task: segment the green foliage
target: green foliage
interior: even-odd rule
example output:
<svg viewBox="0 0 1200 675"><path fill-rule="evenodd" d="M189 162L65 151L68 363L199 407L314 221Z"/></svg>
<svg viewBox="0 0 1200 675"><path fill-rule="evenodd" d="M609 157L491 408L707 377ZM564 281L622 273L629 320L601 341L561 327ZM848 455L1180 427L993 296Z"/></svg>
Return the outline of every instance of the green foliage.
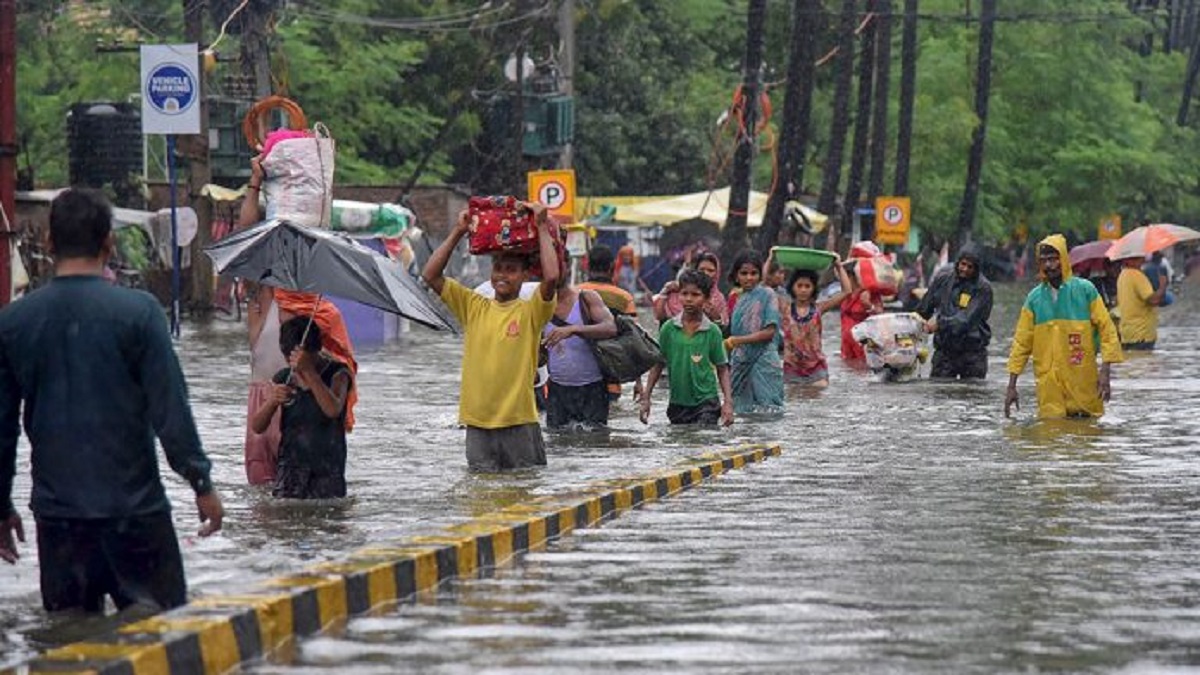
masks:
<svg viewBox="0 0 1200 675"><path fill-rule="evenodd" d="M743 35L729 24L737 25L739 15L722 0L690 0L668 3L642 0L633 2L601 2L583 17L579 26L578 110L576 166L581 184L589 194L669 194L703 189L714 144L717 118L728 105L737 82Z"/></svg>
<svg viewBox="0 0 1200 675"><path fill-rule="evenodd" d="M1161 23L1130 15L1126 0L1004 0L1000 15L1023 18L998 23L984 165L975 232L978 239L1000 240L1023 222L1037 235L1057 229L1091 237L1099 216L1116 211L1128 218L1198 223L1198 122L1176 127L1187 53L1137 53L1143 35L1161 30ZM339 0L327 3L300 2L279 14L274 59L278 80L314 120L325 121L338 141L338 181L349 183L403 184L422 164L421 181L474 180L488 160L515 176L522 165L505 155L505 139L488 137L486 99L513 91L499 67L522 43L539 63L553 60L553 20L419 32L396 29L393 20L443 16L481 7L467 0ZM716 124L741 79L746 0L591 0L577 3L576 166L582 193L668 194L727 184L731 131ZM124 100L138 88L137 53L97 54L95 44L115 40L178 41L182 32L182 0L95 0L79 3L21 0L19 23L18 103L19 133L41 186L66 182L65 113L72 103L96 99ZM978 23L964 21L962 0L922 0L911 182L915 224L936 237L947 237L956 226L973 128ZM775 131L781 123L790 23L790 0L770 0L766 42ZM804 189L811 194L818 185L830 126L833 59L818 68ZM834 47L838 2L826 0L818 55ZM769 153L756 159L754 188L767 190L773 177ZM895 115L899 68L893 67L891 114ZM236 53L237 36L228 36L222 49ZM900 59L898 28L892 58Z"/></svg>
<svg viewBox="0 0 1200 675"><path fill-rule="evenodd" d="M67 158L66 114L72 104L91 101L124 101L137 92L139 84L138 53L99 53L97 46L129 37L125 25L102 4L69 10L66 3L43 2L22 6L18 19L17 105L18 137L22 146L20 165L31 164L39 185L60 186L68 183Z"/></svg>

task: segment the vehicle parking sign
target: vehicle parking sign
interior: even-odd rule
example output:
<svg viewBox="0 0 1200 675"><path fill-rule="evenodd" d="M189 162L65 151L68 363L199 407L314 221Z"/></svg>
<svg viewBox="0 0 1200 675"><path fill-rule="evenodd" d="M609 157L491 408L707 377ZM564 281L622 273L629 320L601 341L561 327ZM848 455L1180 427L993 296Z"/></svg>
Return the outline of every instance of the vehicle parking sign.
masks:
<svg viewBox="0 0 1200 675"><path fill-rule="evenodd" d="M875 238L876 243L884 245L904 245L908 243L910 226L910 198L898 196L882 196L876 198L875 211L876 215L875 222L876 233Z"/></svg>
<svg viewBox="0 0 1200 675"><path fill-rule="evenodd" d="M570 220L574 220L575 194L575 175L572 169L560 170L534 171L528 173L528 200L543 204L551 214Z"/></svg>
<svg viewBox="0 0 1200 675"><path fill-rule="evenodd" d="M141 67L142 129L144 134L198 134L201 130L199 101L201 90L197 44L175 45L142 45L141 50Z"/></svg>

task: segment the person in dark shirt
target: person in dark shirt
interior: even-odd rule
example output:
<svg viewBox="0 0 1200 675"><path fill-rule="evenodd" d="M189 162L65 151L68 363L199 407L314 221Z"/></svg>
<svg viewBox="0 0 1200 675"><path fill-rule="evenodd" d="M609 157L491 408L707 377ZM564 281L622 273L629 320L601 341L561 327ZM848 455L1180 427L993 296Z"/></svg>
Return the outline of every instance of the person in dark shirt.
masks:
<svg viewBox="0 0 1200 675"><path fill-rule="evenodd" d="M345 426L346 399L351 385L350 370L343 364L321 352L321 329L308 316L297 316L281 324L279 343L282 353L287 356L290 367L281 370L273 377L274 391L267 404L257 411L251 421L254 430L260 433L268 427L276 410L282 408L280 423L281 441L273 497L311 499L338 498L346 496L345 467L347 454Z"/></svg>
<svg viewBox="0 0 1200 675"><path fill-rule="evenodd" d="M70 188L52 200L49 221L49 244L56 262L54 280L0 312L0 519L0 558L12 564L19 558L15 540L24 541L22 522L11 500L21 416L32 450L32 511L36 522L42 600L46 611L78 609L102 613L108 595L120 610L136 604L159 610L185 604L186 590L182 560L156 456L154 436L159 438L170 467L191 484L202 523L200 537L221 529L224 509L210 479L210 462L203 451L190 408L186 385L160 304L149 293L111 286L101 276L114 244L111 207L101 193Z"/></svg>
<svg viewBox="0 0 1200 675"><path fill-rule="evenodd" d="M993 305L993 294L990 282L982 275L978 250L968 243L960 252L954 269L939 272L931 282L927 292L914 311L927 320L926 330L933 333L935 350L930 374L932 378L986 379L988 364L987 348L991 337L989 320Z"/></svg>

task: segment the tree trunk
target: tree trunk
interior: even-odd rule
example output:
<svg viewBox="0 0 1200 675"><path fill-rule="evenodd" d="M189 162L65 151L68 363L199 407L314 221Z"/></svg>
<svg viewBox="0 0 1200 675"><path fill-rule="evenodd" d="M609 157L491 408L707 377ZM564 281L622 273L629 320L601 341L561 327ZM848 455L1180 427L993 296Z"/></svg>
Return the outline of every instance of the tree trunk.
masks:
<svg viewBox="0 0 1200 675"><path fill-rule="evenodd" d="M743 76L742 95L744 111L737 135L727 219L722 235L721 261L725 262L748 245L746 225L753 159L756 152L756 128L758 121L758 101L761 89L761 73L764 45L764 27L766 11L766 0L750 0L747 15L747 36Z"/></svg>
<svg viewBox="0 0 1200 675"><path fill-rule="evenodd" d="M190 246L191 310L207 313L213 306L213 283L214 277L212 263L202 249L211 243L213 206L210 199L201 195L202 188L212 180L208 131L207 76L202 66L199 74L200 134L180 138L188 163L188 201L197 215L197 232ZM203 0L183 0L186 41L204 45L204 21Z"/></svg>
<svg viewBox="0 0 1200 675"><path fill-rule="evenodd" d="M876 23L873 19L865 28L860 36L862 48L859 58L858 79L858 102L854 125L854 136L851 154L851 160L843 208L844 221L850 226L845 230L853 235L855 220L858 216L855 212L861 193L869 139L872 104ZM874 12L877 0L867 0L868 13Z"/></svg>
<svg viewBox="0 0 1200 675"><path fill-rule="evenodd" d="M839 36L830 138L823 173L822 187L818 202L818 211L831 217L835 217L847 133L849 128L849 112L854 60L854 43L857 14L856 0L843 0L838 31ZM831 241L828 249L836 250L836 242ZM831 232L830 239L835 238Z"/></svg>
<svg viewBox="0 0 1200 675"><path fill-rule="evenodd" d="M1200 40L1194 34L1191 38L1190 51L1180 106L1177 115L1177 125L1182 127L1187 125L1190 104L1193 97L1197 77L1200 72Z"/></svg>
<svg viewBox="0 0 1200 675"><path fill-rule="evenodd" d="M912 134L915 98L917 51L917 17L919 0L905 0L902 45L899 111L894 194L902 196L909 194L909 172L911 157Z"/></svg>
<svg viewBox="0 0 1200 675"><path fill-rule="evenodd" d="M986 137L991 76L991 67L997 0L982 0L975 99L975 111L977 118L977 124L972 135L972 142L969 157L966 184L960 210L955 245L956 251L970 241L975 217Z"/></svg>
<svg viewBox="0 0 1200 675"><path fill-rule="evenodd" d="M891 46L892 0L877 0L878 18L876 22L875 59L873 115L870 145L870 168L867 192L867 204L873 206L876 198L882 194L886 164L886 153L888 134Z"/></svg>
<svg viewBox="0 0 1200 675"><path fill-rule="evenodd" d="M778 150L775 180L757 242L758 249L765 252L776 243L781 229L785 202L802 194L807 142L810 126L811 108L815 74L815 47L817 40L820 7L819 0L794 0L793 7L791 45L780 140Z"/></svg>

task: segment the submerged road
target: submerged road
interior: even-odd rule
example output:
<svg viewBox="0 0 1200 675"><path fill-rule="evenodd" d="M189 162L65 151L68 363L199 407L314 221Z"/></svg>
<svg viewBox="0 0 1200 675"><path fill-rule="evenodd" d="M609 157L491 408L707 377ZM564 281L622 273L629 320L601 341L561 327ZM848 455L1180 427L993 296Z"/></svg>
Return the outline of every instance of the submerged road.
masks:
<svg viewBox="0 0 1200 675"><path fill-rule="evenodd" d="M452 339L424 332L363 357L359 427L350 438L350 500L336 505L283 504L240 484L246 360L241 327L219 322L187 327L179 347L191 385L198 420L229 510L225 533L204 541L188 535L196 526L187 487L168 476L193 597L235 592L368 545L408 536L597 481L667 467L700 450L776 441L784 454L555 542L484 579L450 582L432 600L349 621L343 632L305 640L286 662L254 664L252 672L334 672L545 673L647 670L724 673L885 671L1004 672L1027 670L1166 672L1196 663L1200 616L1194 602L1200 546L1197 395L1200 391L1200 349L1194 339L1200 290L1185 286L1183 298L1165 311L1159 349L1114 369L1114 401L1102 422L1035 423L1032 373L1023 376L1021 418L1003 420L1003 362L1022 288L998 288L990 380L976 384L879 384L831 359L833 385L823 393L792 391L784 419L744 419L730 430L671 430L658 404L650 427L641 426L628 399L619 404L610 433L548 436L549 467L500 477L467 474L455 417L458 346ZM29 543L19 564L0 571L0 666L104 628L95 621L45 616L39 605L35 548ZM18 505L28 500L28 455L19 459ZM827 351L836 350L835 315L825 333Z"/></svg>

